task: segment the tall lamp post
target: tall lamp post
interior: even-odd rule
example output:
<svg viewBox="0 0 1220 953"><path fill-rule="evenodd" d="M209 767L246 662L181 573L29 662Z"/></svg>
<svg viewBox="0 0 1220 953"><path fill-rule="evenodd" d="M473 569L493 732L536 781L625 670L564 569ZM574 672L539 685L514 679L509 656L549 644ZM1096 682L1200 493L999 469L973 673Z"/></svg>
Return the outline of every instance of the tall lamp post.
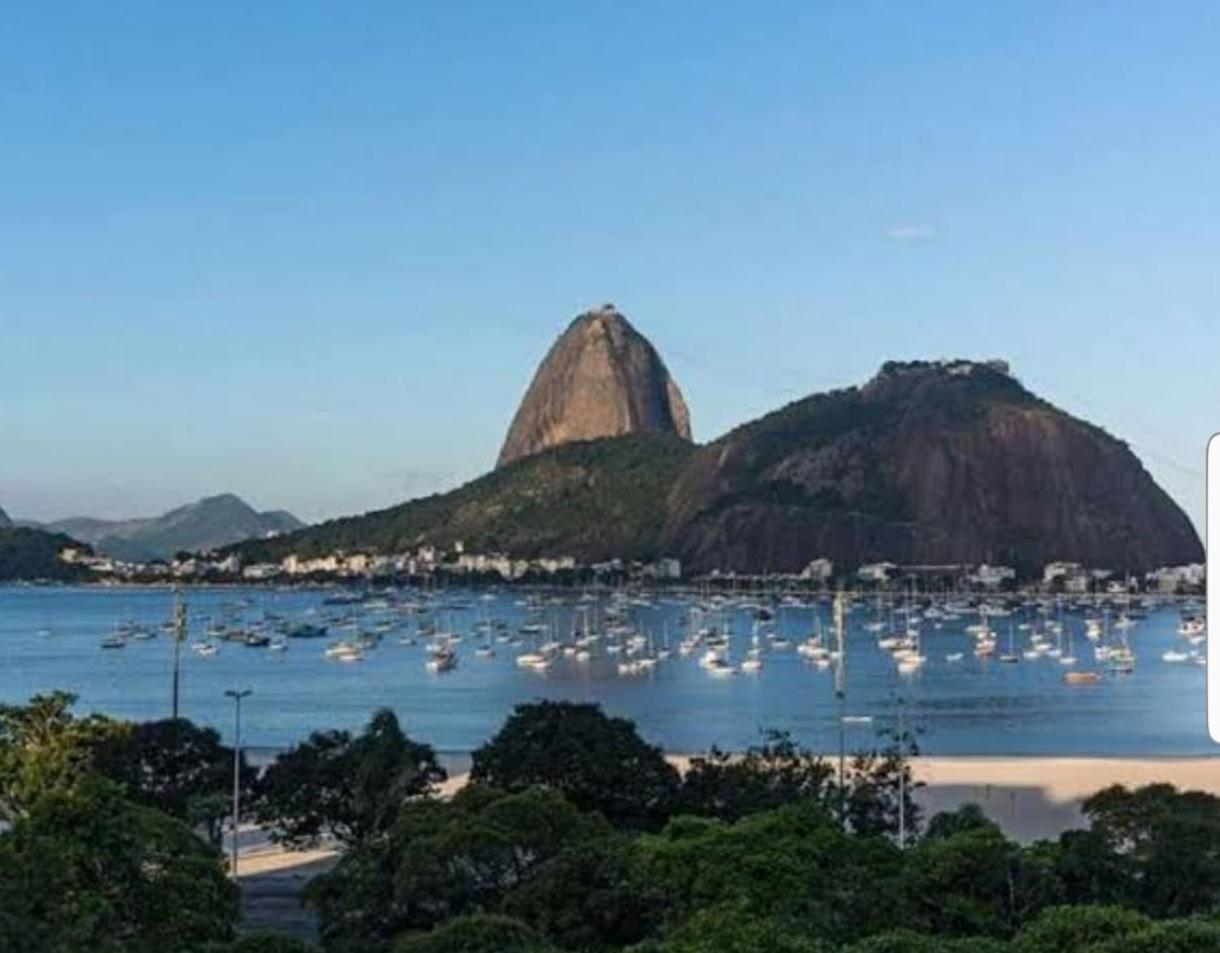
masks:
<svg viewBox="0 0 1220 953"><path fill-rule="evenodd" d="M182 598L181 591L175 588L172 621L173 654L172 659L172 718L176 724L179 717L180 702L181 658L181 649L187 633L187 611L185 602Z"/></svg>
<svg viewBox="0 0 1220 953"><path fill-rule="evenodd" d="M252 693L251 689L238 690L232 689L225 691L225 695L235 701L235 732L234 755L233 799L231 862L233 876L236 880L238 869L238 839L240 815L240 777L241 755L241 701Z"/></svg>
<svg viewBox="0 0 1220 953"><path fill-rule="evenodd" d="M834 692L837 704L837 715L839 739L839 819L841 827L846 827L846 795L845 784L846 778L845 713L845 668L846 656L844 640L845 616L846 606L843 592L839 591L835 597L833 605L833 623L835 635L837 656L834 675Z"/></svg>

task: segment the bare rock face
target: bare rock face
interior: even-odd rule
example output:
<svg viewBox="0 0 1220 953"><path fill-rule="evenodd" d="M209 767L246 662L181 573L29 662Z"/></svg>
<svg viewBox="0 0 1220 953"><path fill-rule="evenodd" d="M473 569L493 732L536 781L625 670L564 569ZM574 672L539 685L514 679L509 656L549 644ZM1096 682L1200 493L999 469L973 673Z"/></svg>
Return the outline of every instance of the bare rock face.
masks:
<svg viewBox="0 0 1220 953"><path fill-rule="evenodd" d="M511 425L497 463L500 467L559 444L639 433L670 433L691 440L689 413L680 391L654 347L610 304L577 317L555 343L541 363Z"/></svg>
<svg viewBox="0 0 1220 953"><path fill-rule="evenodd" d="M1012 378L1003 362L891 362L866 386L812 396L743 426L697 451L672 488L662 548L696 570L797 571L817 556L828 556L844 567L877 560L926 565L999 563L1033 576L1047 562L1064 558L1095 567L1134 572L1203 560L1202 544L1188 518L1154 481L1125 443L1037 398Z"/></svg>

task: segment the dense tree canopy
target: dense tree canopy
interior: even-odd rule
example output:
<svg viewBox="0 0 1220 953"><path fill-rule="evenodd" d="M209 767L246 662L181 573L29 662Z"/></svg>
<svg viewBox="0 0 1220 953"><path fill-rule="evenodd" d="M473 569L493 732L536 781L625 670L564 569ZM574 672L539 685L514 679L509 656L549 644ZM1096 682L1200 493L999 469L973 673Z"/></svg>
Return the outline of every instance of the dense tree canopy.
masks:
<svg viewBox="0 0 1220 953"><path fill-rule="evenodd" d="M471 781L509 791L542 784L561 792L582 809L600 811L613 825L633 829L648 829L661 825L676 803L680 779L677 771L665 759L660 749L641 740L630 720L608 717L595 705L547 701L517 706L495 738L473 753Z"/></svg>
<svg viewBox="0 0 1220 953"><path fill-rule="evenodd" d="M1038 910L1057 901L1062 894L1053 870L1053 857L1040 847L1024 848L1006 839L996 826L985 825L959 831L950 836L927 839L908 852L904 865L904 893L910 913L909 923L937 935L1011 937L1018 926Z"/></svg>
<svg viewBox="0 0 1220 953"><path fill-rule="evenodd" d="M664 895L639 873L631 839L617 833L572 844L539 865L534 874L505 895L504 911L535 926L544 935L563 949L579 950L618 947L644 940L665 920Z"/></svg>
<svg viewBox="0 0 1220 953"><path fill-rule="evenodd" d="M393 953L552 953L553 948L549 947L535 931L520 921L500 915L476 914L456 918L428 933L406 934L397 941L393 948Z"/></svg>
<svg viewBox="0 0 1220 953"><path fill-rule="evenodd" d="M778 953L1171 953L1220 950L1220 798L1161 785L1106 789L1084 803L1088 827L1034 845L1015 844L974 804L934 816L922 830L910 807L909 746L902 742L854 757L844 787L823 761L779 734L737 757L716 751L696 760L684 781L627 723L587 705L522 705L476 758L477 778L448 800L432 796L442 773L431 748L406 738L391 712L378 712L363 733L321 732L281 756L258 786L259 815L293 845L333 832L347 843L335 867L308 886L326 953L512 953L732 953L757 950ZM133 725L73 716L71 695L54 694L0 711L0 950L34 953L299 953L308 947L283 937L234 937L235 892L200 824L226 806L232 756L213 732L180 721Z"/></svg>
<svg viewBox="0 0 1220 953"><path fill-rule="evenodd" d="M1201 792L1180 792L1168 784L1157 784L1131 790L1117 785L1102 791L1087 800L1082 808L1090 823L1089 831L1064 837L1061 869L1073 900L1089 902L1099 893L1107 902L1117 902L1160 918L1183 916L1220 908L1220 798Z"/></svg>
<svg viewBox="0 0 1220 953"><path fill-rule="evenodd" d="M319 911L324 939L344 949L353 948L362 938L382 942L405 931L427 930L457 915L497 909L510 891L528 882L552 857L588 841L607 837L612 830L600 815L583 813L554 790L535 788L509 794L472 785L449 801L425 800L405 803L387 836L367 839L345 854L335 869L311 884L311 896Z"/></svg>
<svg viewBox="0 0 1220 953"><path fill-rule="evenodd" d="M852 835L843 831L835 818L816 802L805 800L728 825L721 821L683 817L673 819L661 833L642 837L638 848L644 873L664 897L671 922L680 922L706 908L728 903L741 905L752 917L775 918L798 924L812 936L838 941L867 935L892 922L902 912L899 882L903 855L886 838Z"/></svg>
<svg viewBox="0 0 1220 953"><path fill-rule="evenodd" d="M834 946L811 935L799 925L774 917L761 917L751 912L746 905L729 903L702 910L672 931L665 938L638 946L636 953L757 953L764 950L770 953L834 953Z"/></svg>
<svg viewBox="0 0 1220 953"><path fill-rule="evenodd" d="M812 798L829 802L833 799L835 774L834 768L820 756L798 747L791 737L784 733L772 732L767 734L763 744L736 755L713 748L707 755L694 757L683 777L677 811L735 821L747 815L772 809L802 798Z"/></svg>
<svg viewBox="0 0 1220 953"><path fill-rule="evenodd" d="M129 798L187 821L204 825L214 841L219 833L217 821L229 811L233 779L233 750L221 744L219 735L214 729L199 727L185 719L166 719L119 727L99 744L94 755L94 767L100 773L123 785ZM257 773L247 764L243 755L240 775L244 789L249 789Z"/></svg>
<svg viewBox="0 0 1220 953"><path fill-rule="evenodd" d="M158 953L169 950L189 950L208 941L228 939L236 912L235 890L225 875L219 855L182 823L162 813L124 800L118 787L100 779L86 779L69 791L54 790L36 800L9 831L0 836L0 950L54 953Z"/></svg>
<svg viewBox="0 0 1220 953"><path fill-rule="evenodd" d="M63 692L35 696L24 706L0 705L0 820L12 821L24 815L37 800L54 793L71 791L92 768L95 749L118 729L118 724L99 717L78 718L71 712L76 696Z"/></svg>
<svg viewBox="0 0 1220 953"><path fill-rule="evenodd" d="M376 712L362 734L353 738L347 731L314 732L309 739L286 752L271 765L256 787L253 811L259 822L271 828L273 837L292 846L305 846L328 834L349 845L392 827L402 806L412 799L429 795L446 776L430 746L413 741L403 733L394 713L385 708Z"/></svg>

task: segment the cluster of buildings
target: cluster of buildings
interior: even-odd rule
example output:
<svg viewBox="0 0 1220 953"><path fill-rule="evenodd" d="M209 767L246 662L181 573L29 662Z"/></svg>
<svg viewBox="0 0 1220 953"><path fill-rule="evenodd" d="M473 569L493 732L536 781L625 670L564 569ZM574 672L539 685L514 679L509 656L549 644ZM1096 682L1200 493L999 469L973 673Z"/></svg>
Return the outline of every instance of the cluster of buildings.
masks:
<svg viewBox="0 0 1220 953"><path fill-rule="evenodd" d="M1117 574L1109 570L1087 567L1078 562L1056 561L1043 566L1039 587L1045 591L1077 595L1090 594L1119 594L1135 592L1156 592L1162 594L1202 594L1206 583L1205 564L1196 564L1156 569L1140 577ZM937 581L963 588L994 591L1016 589L1019 582L1018 571L1011 567L983 564L977 566L949 565L939 566L899 565L889 561L862 565L855 571L855 580L862 584L877 586L908 580ZM817 580L829 580L833 575L833 565L827 559L813 561L802 575Z"/></svg>
<svg viewBox="0 0 1220 953"><path fill-rule="evenodd" d="M618 559L584 565L571 556L520 558L498 553L468 552L460 541L447 551L427 544L413 551L387 555L362 552L328 554L321 556L286 555L281 561L243 564L237 555L194 556L163 563L128 563L69 547L59 553L62 561L83 566L104 578L123 580L161 579L266 582L422 578L440 575L503 581L544 581L562 578L621 578L664 583L683 579L680 560L665 557L646 563ZM1014 590L1020 581L1016 568L994 565L902 565L887 561L864 564L840 578L833 560L818 557L797 574L767 574L768 580L785 579L797 584L829 587L843 585L870 588L914 585L924 589ZM1139 577L1121 575L1067 561L1047 563L1036 586L1044 591L1071 594L1118 594L1134 592L1155 592L1168 595L1202 593L1206 582L1204 564L1160 568ZM707 579L721 583L758 577L748 574L712 572Z"/></svg>
<svg viewBox="0 0 1220 953"><path fill-rule="evenodd" d="M93 554L84 549L68 547L59 553L62 562L84 567L102 578L130 581L154 579L278 582L329 579L376 579L415 578L443 575L478 578L491 577L505 581L544 580L570 574L582 574L676 581L682 578L680 561L666 557L647 563L617 560L585 565L570 556L516 558L500 553L468 552L460 541L447 551L426 544L411 552L384 555L364 552L335 553L319 556L288 555L278 562L243 563L236 553L210 556L199 555L158 563L133 563Z"/></svg>

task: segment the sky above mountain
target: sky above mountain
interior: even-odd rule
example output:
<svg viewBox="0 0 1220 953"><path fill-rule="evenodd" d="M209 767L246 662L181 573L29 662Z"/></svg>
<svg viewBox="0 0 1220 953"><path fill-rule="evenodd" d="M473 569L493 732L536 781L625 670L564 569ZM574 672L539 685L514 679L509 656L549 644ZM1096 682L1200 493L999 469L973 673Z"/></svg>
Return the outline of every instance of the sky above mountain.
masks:
<svg viewBox="0 0 1220 953"><path fill-rule="evenodd" d="M0 190L0 502L12 515L45 520L80 512L110 518L157 511L222 488L310 520L377 507L457 483L489 468L539 358L576 313L612 300L656 346L684 390L699 440L808 392L863 381L891 357L1006 357L1029 389L1129 441L1154 475L1201 526L1205 439L1219 427L1220 379L1209 365L1220 349L1220 199L1215 91L1220 80L1220 7L1207 3L963 3L581 4L25 4L8 11L0 40L0 117L5 133Z"/></svg>

